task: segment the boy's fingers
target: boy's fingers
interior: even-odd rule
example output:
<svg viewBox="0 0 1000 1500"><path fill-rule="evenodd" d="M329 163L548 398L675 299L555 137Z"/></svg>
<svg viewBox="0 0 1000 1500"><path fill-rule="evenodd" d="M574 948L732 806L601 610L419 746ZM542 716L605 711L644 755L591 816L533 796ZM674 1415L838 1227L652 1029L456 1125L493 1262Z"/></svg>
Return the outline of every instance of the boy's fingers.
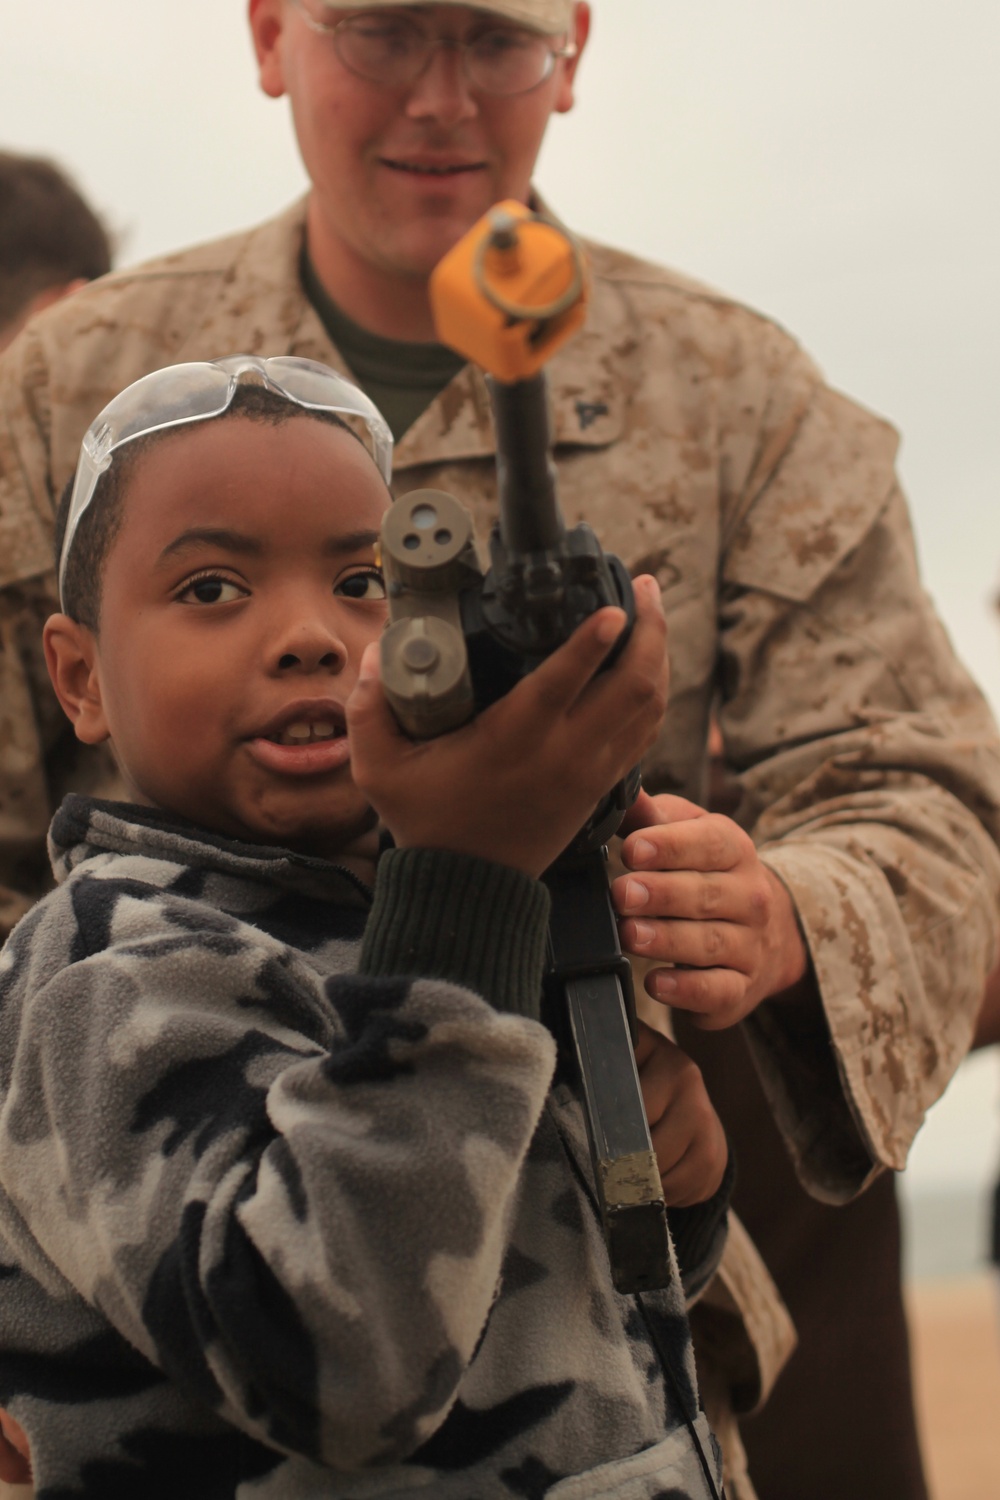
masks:
<svg viewBox="0 0 1000 1500"><path fill-rule="evenodd" d="M679 1047L659 1032L641 1023L635 1050L641 1092L646 1112L651 1127L658 1122L671 1102L680 1080L685 1074L695 1070L695 1066Z"/></svg>
<svg viewBox="0 0 1000 1500"><path fill-rule="evenodd" d="M658 726L666 707L669 673L669 663L666 650L666 626L656 586L639 588L650 580L636 580L636 620L630 637L621 657L610 670L596 676L574 712L600 723L604 733L610 725L624 737L643 724L652 734Z"/></svg>
<svg viewBox="0 0 1000 1500"><path fill-rule="evenodd" d="M536 720L539 714L553 718L573 712L594 723L593 744L604 748L607 759L620 758L621 748L634 734L635 721L645 714L652 725L659 722L665 705L667 670L664 647L666 627L655 579L636 579L636 623L620 660L608 673L598 671L626 625L625 612L616 606L606 606L585 621L563 645L536 668L508 695L526 721ZM579 725L579 733L587 734L586 722ZM614 725L614 735L608 735L608 725Z"/></svg>
<svg viewBox="0 0 1000 1500"><path fill-rule="evenodd" d="M381 710L387 707L381 687L379 672L379 643L370 643L365 649L360 663L357 681L344 706L348 729L352 732L363 730L369 722L377 722L381 716Z"/></svg>
<svg viewBox="0 0 1000 1500"><path fill-rule="evenodd" d="M717 1137L706 1139L696 1133L682 1154L661 1171L661 1182L668 1207L683 1208L707 1201L721 1186L728 1160L728 1150L720 1127ZM659 1132L654 1144L659 1165L662 1151L667 1162L674 1153L667 1141L668 1131Z"/></svg>
<svg viewBox="0 0 1000 1500"><path fill-rule="evenodd" d="M359 667L358 679L345 705L346 726L351 747L352 774L360 786L359 771L363 777L365 766L378 765L392 748L397 749L402 732L386 700L379 675L379 645L376 641L366 648Z"/></svg>
<svg viewBox="0 0 1000 1500"><path fill-rule="evenodd" d="M565 713L577 700L586 689L625 625L626 617L621 609L609 606L597 612L583 623L568 640L516 686L509 697L527 718L541 712L553 717Z"/></svg>
<svg viewBox="0 0 1000 1500"><path fill-rule="evenodd" d="M0 1410L0 1479L9 1484L19 1485L32 1483L29 1442L26 1434L14 1418L4 1410Z"/></svg>
<svg viewBox="0 0 1000 1500"><path fill-rule="evenodd" d="M639 1018L637 1024L637 1035L634 1049L637 1068L641 1069L656 1049L660 1041L664 1040L662 1033L657 1031Z"/></svg>
<svg viewBox="0 0 1000 1500"><path fill-rule="evenodd" d="M644 712L648 713L654 700L665 699L668 671L665 650L666 623L656 581L645 575L635 580L636 620L620 660L608 672L595 675L627 623L624 611L614 606L605 607L585 622L561 648L543 662L525 681L533 683L544 695L546 703L564 712L587 694L586 711L598 717L608 714L607 722L617 722L623 713L627 721ZM662 716L662 703L653 711Z"/></svg>

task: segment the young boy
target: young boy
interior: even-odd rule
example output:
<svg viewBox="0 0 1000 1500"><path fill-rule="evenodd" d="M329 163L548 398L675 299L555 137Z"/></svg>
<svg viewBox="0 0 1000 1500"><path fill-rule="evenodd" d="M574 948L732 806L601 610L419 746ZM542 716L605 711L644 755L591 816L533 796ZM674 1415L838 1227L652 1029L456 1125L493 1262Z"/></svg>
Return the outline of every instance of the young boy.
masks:
<svg viewBox="0 0 1000 1500"><path fill-rule="evenodd" d="M342 379L304 361L242 358L161 371L130 388L92 426L57 538L64 612L49 619L44 640L52 681L81 741L112 741L130 802L66 799L49 839L58 886L18 925L0 960L0 1401L28 1435L38 1496L218 1500L282 1497L707 1497L718 1484L716 1454L696 1397L684 1303L711 1275L724 1239L726 1146L697 1074L664 1040L643 1032L638 1057L684 1283L637 1301L614 1293L594 1203L581 1114L538 1013L548 906L539 875L654 734L664 708L664 630L652 579L637 581L638 623L617 667L594 676L623 619L604 609L506 699L456 734L418 745L399 734L379 689L376 642L387 612L374 547L388 495L384 475L335 412L359 414L381 443L378 413ZM395 844L378 860L377 816Z"/></svg>

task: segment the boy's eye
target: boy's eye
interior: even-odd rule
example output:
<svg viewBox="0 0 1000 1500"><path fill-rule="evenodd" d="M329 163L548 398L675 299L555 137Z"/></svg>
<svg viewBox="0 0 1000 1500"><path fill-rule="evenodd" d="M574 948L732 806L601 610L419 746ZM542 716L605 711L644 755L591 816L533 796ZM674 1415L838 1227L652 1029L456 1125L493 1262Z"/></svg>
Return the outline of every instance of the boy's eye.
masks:
<svg viewBox="0 0 1000 1500"><path fill-rule="evenodd" d="M380 569L368 568L351 574L341 580L335 585L334 592L352 599L371 601L381 601L386 599L385 585Z"/></svg>
<svg viewBox="0 0 1000 1500"><path fill-rule="evenodd" d="M215 575L192 579L177 596L178 602L206 605L231 602L246 596L247 591L228 579Z"/></svg>

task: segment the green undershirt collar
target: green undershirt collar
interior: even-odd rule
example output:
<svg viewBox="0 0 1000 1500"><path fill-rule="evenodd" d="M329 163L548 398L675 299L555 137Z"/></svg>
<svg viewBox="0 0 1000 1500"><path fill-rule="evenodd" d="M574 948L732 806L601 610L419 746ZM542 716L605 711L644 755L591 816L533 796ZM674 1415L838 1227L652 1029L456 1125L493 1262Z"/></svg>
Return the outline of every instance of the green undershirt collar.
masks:
<svg viewBox="0 0 1000 1500"><path fill-rule="evenodd" d="M379 408L389 425L396 442L466 364L465 359L442 344L393 340L371 332L355 322L332 299L322 284L304 247L301 265L303 286L328 335L340 353L357 383Z"/></svg>

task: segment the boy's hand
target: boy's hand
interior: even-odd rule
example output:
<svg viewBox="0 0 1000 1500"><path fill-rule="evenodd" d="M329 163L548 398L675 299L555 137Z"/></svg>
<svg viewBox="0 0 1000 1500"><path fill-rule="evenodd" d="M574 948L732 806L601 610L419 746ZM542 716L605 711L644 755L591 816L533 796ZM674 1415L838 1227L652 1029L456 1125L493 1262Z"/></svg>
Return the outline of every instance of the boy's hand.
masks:
<svg viewBox="0 0 1000 1500"><path fill-rule="evenodd" d="M665 709L667 689L666 628L655 581L647 576L635 581L636 622L624 653L609 671L597 671L625 624L623 611L608 607L589 618L565 644L503 698L465 726L435 740L413 742L403 735L385 700L378 677L378 646L369 647L346 710L353 776L401 847L437 848L481 857L538 876L563 851L602 798L653 742Z"/></svg>
<svg viewBox="0 0 1000 1500"><path fill-rule="evenodd" d="M642 959L662 960L678 967L652 970L645 979L646 990L655 1000L691 1012L694 1023L706 1030L722 1029L738 1022L764 1000L796 989L808 973L808 958L789 893L761 861L751 839L735 822L673 795L651 796L641 793L622 827L631 831L622 846L622 861L631 873L616 878L611 889L624 949Z"/></svg>
<svg viewBox="0 0 1000 1500"><path fill-rule="evenodd" d="M723 1128L711 1103L699 1068L679 1047L640 1021L636 1055L642 1094L667 1207L687 1207L707 1201L721 1186L728 1159L728 1146Z"/></svg>
<svg viewBox="0 0 1000 1500"><path fill-rule="evenodd" d="M10 1485L26 1485L32 1483L32 1474L28 1439L20 1424L5 1410L0 1409L0 1480Z"/></svg>

